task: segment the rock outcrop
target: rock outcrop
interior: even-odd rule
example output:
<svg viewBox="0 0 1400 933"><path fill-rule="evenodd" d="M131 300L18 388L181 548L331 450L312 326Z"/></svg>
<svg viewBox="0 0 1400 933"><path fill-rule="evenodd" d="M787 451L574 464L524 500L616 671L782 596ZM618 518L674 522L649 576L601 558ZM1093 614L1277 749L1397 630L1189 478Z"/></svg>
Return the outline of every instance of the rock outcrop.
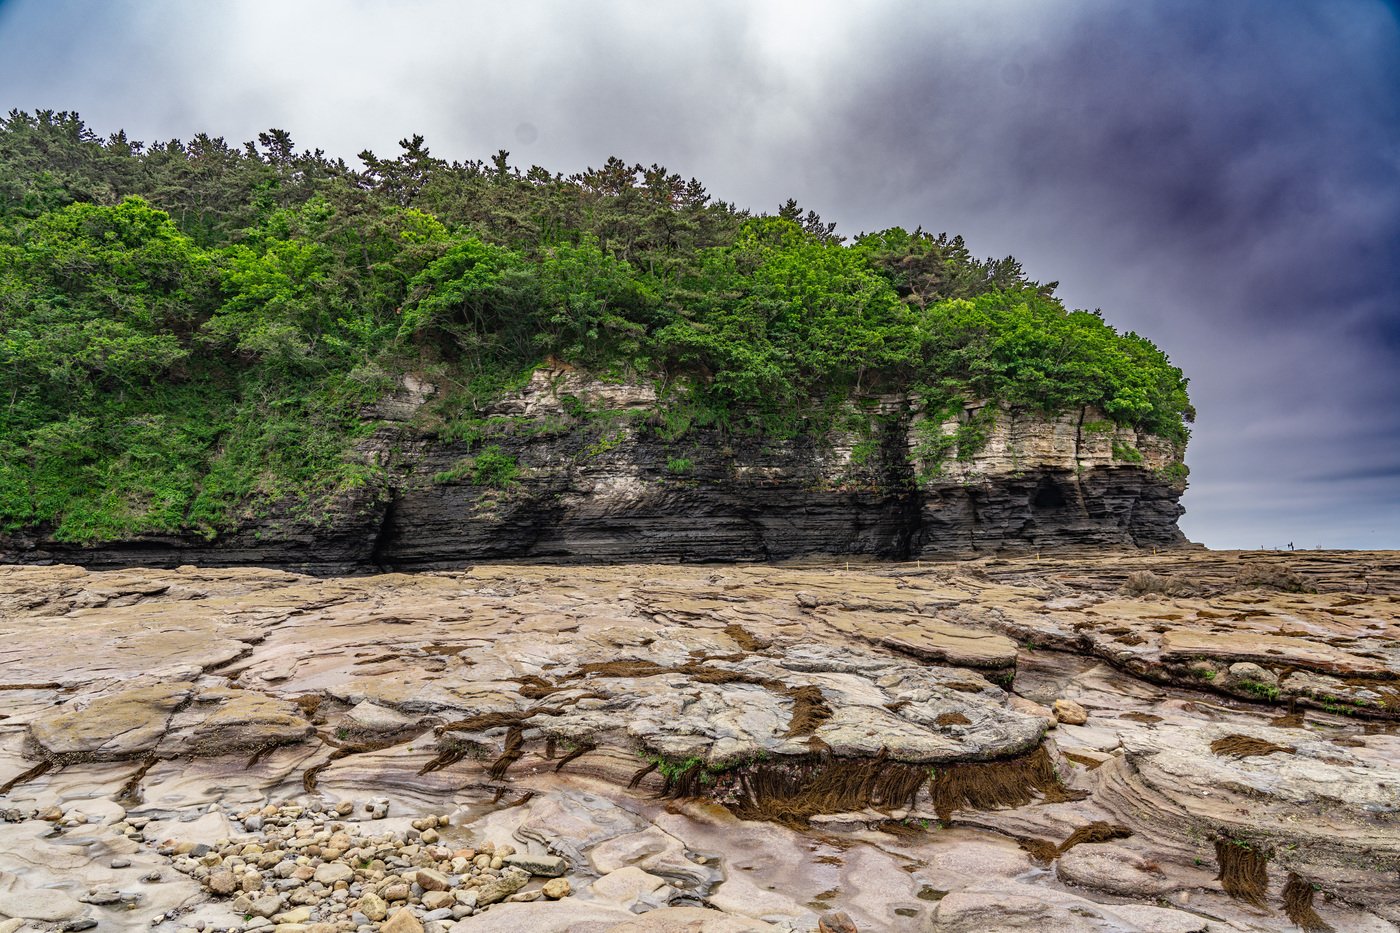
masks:
<svg viewBox="0 0 1400 933"><path fill-rule="evenodd" d="M974 405L942 425L924 422L906 397L877 397L852 406L840 430L818 438L774 439L696 427L678 434L656 414L656 395L649 386L607 384L575 372L539 370L525 387L490 406L449 441L420 415L434 389L414 381L364 414L378 426L358 454L385 468L385 482L348 491L308 516L303 503L287 503L212 540L180 535L156 535L89 546L54 541L42 527L0 537L0 560L57 560L94 566L267 565L320 573L457 567L485 559L755 561L823 554L903 559L956 557L1062 548L1163 547L1185 543L1176 523L1184 484L1180 450L1164 440L1113 426L1090 408L1053 418L1002 410L991 417ZM484 475L473 466L485 448L513 468L511 478ZM957 443L961 426L990 421L978 442Z"/></svg>
<svg viewBox="0 0 1400 933"><path fill-rule="evenodd" d="M857 930L1309 930L1388 931L1400 920L1400 794L1396 787L1400 555L1176 552L841 566L483 565L461 572L318 578L259 568L91 571L70 567L0 566L0 916L172 933L195 930L461 930L819 929L822 918L846 914ZM1214 650L1183 661L1172 646L1199 642Z"/></svg>

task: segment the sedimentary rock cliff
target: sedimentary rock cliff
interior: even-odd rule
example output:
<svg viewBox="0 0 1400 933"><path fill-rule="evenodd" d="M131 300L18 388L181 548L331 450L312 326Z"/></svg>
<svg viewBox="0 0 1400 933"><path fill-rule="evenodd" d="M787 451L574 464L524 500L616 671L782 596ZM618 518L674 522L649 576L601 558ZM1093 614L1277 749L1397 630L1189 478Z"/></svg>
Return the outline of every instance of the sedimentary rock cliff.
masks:
<svg viewBox="0 0 1400 933"><path fill-rule="evenodd" d="M84 547L52 540L42 528L0 539L0 558L24 561L55 559L91 564L273 564L320 572L447 567L482 559L745 561L829 554L905 559L1072 547L1159 547L1185 543L1176 525L1184 483L1180 449L1158 438L1116 427L1090 408L1052 417L970 406L940 423L928 422L907 397L883 395L854 402L834 432L782 440L697 427L678 433L658 417L655 392L649 386L608 384L569 370L540 370L525 387L486 409L467 436L447 441L416 416L435 388L409 379L399 392L364 413L381 425L358 453L384 468L385 481L346 493L310 517L295 503L284 504L211 541L177 534ZM504 473L480 468L484 451Z"/></svg>

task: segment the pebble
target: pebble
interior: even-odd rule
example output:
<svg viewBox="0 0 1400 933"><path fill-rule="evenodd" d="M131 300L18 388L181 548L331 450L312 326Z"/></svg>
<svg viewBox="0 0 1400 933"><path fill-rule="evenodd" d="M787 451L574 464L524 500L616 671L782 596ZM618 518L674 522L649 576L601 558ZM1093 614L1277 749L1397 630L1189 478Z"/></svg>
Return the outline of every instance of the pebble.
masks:
<svg viewBox="0 0 1400 933"><path fill-rule="evenodd" d="M130 860L125 858L113 859L110 863L110 868L117 869L128 868L132 864Z"/></svg>
<svg viewBox="0 0 1400 933"><path fill-rule="evenodd" d="M411 829L362 835L363 823L339 821L362 809L374 821L387 816L388 799L376 798L361 805L351 803L269 806L229 815L233 827L245 831L212 843L166 842L163 848L175 868L196 880L216 896L238 895L230 905L234 912L248 916L241 930L285 933L432 933L497 902L563 898L573 893L567 879L554 877L541 890L521 891L531 876L563 875L568 863L556 856L517 855L513 844L488 841L469 849L443 845L436 827L451 825L448 815L421 817L410 822Z"/></svg>

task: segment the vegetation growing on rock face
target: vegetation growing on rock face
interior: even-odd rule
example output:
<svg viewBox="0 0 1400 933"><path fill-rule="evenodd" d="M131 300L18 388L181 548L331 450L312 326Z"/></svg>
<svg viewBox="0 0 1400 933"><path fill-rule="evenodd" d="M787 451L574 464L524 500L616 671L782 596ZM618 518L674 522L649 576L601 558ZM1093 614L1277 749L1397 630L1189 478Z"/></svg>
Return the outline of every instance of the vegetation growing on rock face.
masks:
<svg viewBox="0 0 1400 933"><path fill-rule="evenodd" d="M10 113L0 129L0 531L47 524L61 541L97 541L147 532L197 530L211 536L276 503L296 502L308 514L346 490L382 488L383 468L354 455L354 443L373 429L360 412L407 372L427 373L467 425L481 407L550 356L611 376L655 380L660 390L659 429L673 438L698 425L787 436L826 429L840 403L855 394L903 390L933 413L966 396L1049 413L1092 404L1118 423L1184 443L1191 410L1182 373L1142 336L1116 333L1097 313L1068 310L1013 259L977 261L960 238L894 229L846 240L790 200L773 216L755 216L713 199L696 180L615 159L573 176L511 166L504 150L487 161L448 162L431 155L420 136L405 141L394 159L361 152L362 169L296 147L277 129L239 147L208 136L143 145L118 133L102 139L71 113ZM508 486L514 466L477 458L474 481Z"/></svg>

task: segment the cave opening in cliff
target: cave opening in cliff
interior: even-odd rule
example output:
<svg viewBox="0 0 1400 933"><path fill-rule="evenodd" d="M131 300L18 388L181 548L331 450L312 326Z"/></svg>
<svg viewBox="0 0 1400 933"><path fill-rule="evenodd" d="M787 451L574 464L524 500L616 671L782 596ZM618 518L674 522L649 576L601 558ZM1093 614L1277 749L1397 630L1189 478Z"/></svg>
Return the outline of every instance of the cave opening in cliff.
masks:
<svg viewBox="0 0 1400 933"><path fill-rule="evenodd" d="M1047 477L1041 480L1033 496L1032 505L1038 509L1056 509L1065 507L1067 503L1063 492L1059 485Z"/></svg>

